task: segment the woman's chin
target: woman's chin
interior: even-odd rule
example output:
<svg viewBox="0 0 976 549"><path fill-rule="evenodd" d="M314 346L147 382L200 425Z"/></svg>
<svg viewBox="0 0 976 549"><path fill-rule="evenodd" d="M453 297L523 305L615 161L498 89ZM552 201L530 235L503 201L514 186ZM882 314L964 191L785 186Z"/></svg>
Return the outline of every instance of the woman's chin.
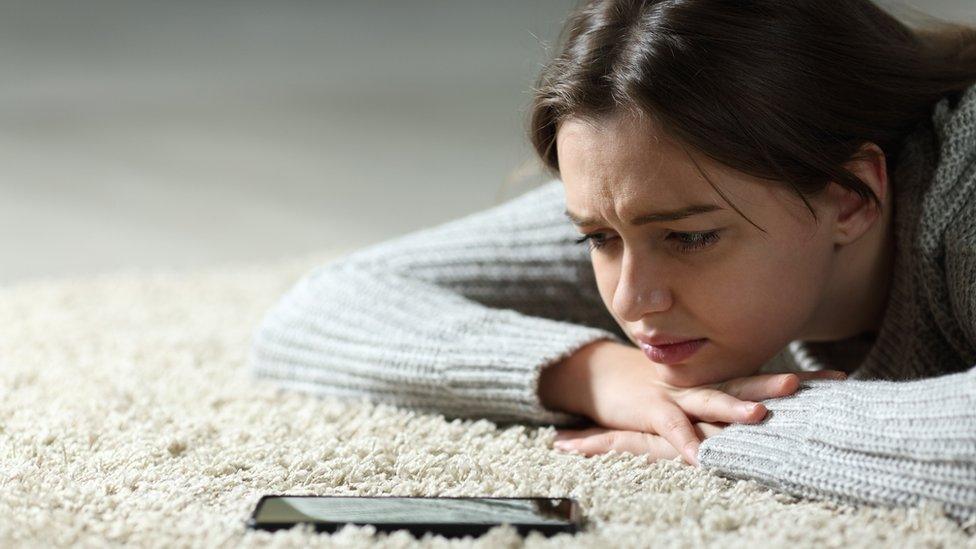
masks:
<svg viewBox="0 0 976 549"><path fill-rule="evenodd" d="M760 374L762 366L750 368L734 367L730 369L723 369L717 370L692 362L669 365L653 363L656 372L659 380L674 387L687 388L722 383L736 378L752 376Z"/></svg>
<svg viewBox="0 0 976 549"><path fill-rule="evenodd" d="M682 363L669 365L665 364L654 363L660 381L675 387L692 387L714 383L723 379L711 379L717 377L709 372L705 372L702 368L688 363Z"/></svg>

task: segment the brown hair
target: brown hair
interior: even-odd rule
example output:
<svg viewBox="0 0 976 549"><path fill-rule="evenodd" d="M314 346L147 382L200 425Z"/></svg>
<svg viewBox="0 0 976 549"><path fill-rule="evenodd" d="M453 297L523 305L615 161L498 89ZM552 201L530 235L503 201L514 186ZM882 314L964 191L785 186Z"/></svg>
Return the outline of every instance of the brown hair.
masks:
<svg viewBox="0 0 976 549"><path fill-rule="evenodd" d="M583 3L569 15L559 36L560 48L538 76L528 114L528 136L545 169L558 177L559 169L555 140L559 122L573 116L589 122L621 111L652 118L687 151L688 146L735 170L792 187L816 219L817 215L805 197L816 195L833 181L880 206L879 199L868 185L842 166L847 161L862 157L859 146L872 141L884 152L890 174L900 152L901 142L918 124L930 121L933 104L947 96L954 107L965 88L976 82L976 28L944 21L914 30L869 0L596 0ZM700 173L727 202L726 198L699 168Z"/></svg>

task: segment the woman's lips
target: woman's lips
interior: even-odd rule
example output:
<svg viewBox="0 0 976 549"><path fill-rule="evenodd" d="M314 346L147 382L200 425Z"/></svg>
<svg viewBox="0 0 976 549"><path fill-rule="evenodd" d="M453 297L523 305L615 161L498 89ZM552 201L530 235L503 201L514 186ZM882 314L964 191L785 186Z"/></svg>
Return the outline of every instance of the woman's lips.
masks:
<svg viewBox="0 0 976 549"><path fill-rule="evenodd" d="M689 358L703 346L708 341L706 337L702 339L692 340L679 343L664 345L652 345L639 341L640 347L651 361L662 364L676 364Z"/></svg>

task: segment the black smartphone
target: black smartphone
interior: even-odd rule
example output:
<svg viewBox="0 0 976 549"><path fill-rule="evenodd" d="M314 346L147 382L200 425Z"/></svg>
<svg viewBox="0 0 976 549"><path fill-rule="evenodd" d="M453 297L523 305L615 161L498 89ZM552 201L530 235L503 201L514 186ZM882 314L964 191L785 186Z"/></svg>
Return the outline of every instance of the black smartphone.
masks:
<svg viewBox="0 0 976 549"><path fill-rule="evenodd" d="M287 529L298 523L312 523L317 531L335 532L345 524L372 525L379 531L388 532L405 529L418 538L429 532L447 537L479 536L495 526L505 523L511 524L522 536L534 530L548 536L564 532L573 533L580 531L582 516L578 502L571 498L463 497L351 496L279 495L263 495L246 524L249 528L269 530Z"/></svg>

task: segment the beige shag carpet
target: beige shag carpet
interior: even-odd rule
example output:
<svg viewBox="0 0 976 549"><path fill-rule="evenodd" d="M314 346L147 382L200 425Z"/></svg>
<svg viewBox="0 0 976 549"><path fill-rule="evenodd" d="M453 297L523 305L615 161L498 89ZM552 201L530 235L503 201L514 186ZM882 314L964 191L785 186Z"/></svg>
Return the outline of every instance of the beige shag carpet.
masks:
<svg viewBox="0 0 976 549"><path fill-rule="evenodd" d="M332 256L328 252L266 265L234 265L190 272L128 271L86 278L37 280L0 288L0 547L64 546L273 547L408 547L535 547L804 546L876 547L881 546L976 547L973 535L929 505L909 509L859 508L793 499L752 482L727 480L673 460L649 464L640 456L616 453L589 458L551 450L552 427L498 426L485 420L454 420L361 401L343 401L278 390L248 376L246 356L252 330L268 306L307 270ZM588 525L586 533L546 538L535 533L523 539L506 524L481 537L451 540L428 535L417 541L403 530L389 535L365 527L347 526L335 534L319 534L304 526L274 533L247 530L244 524L257 500L266 493L365 495L573 496L582 504Z"/></svg>

